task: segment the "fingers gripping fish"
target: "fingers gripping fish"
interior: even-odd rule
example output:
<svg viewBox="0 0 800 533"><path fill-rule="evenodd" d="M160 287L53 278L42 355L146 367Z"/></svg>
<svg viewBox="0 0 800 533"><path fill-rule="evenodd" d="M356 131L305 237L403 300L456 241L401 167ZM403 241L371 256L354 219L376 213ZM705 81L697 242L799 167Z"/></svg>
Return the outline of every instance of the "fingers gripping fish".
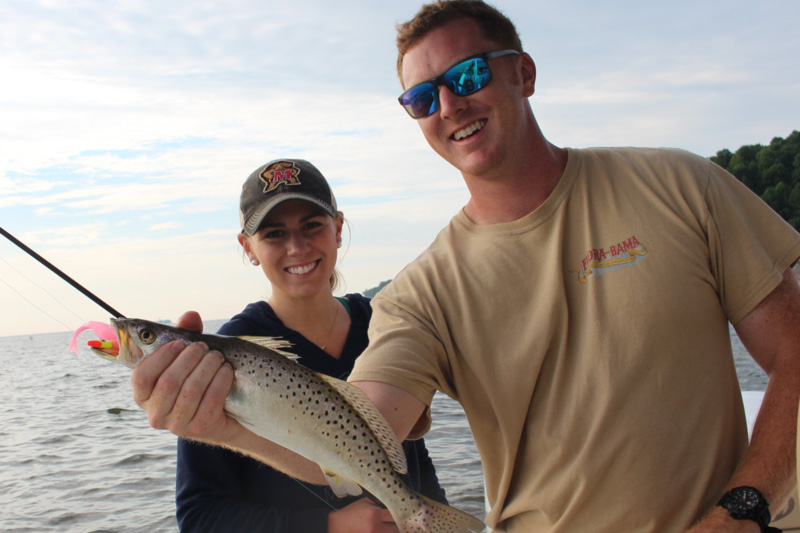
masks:
<svg viewBox="0 0 800 533"><path fill-rule="evenodd" d="M455 533L484 531L484 523L470 515L411 491L399 477L406 472L406 462L401 444L385 419L360 389L346 382L311 371L296 362L297 357L282 350L289 345L280 339L257 337L228 337L197 333L139 319L111 319L119 343L94 343L93 352L107 359L132 367L161 346L178 339L187 344L201 341L221 353L234 370L234 384L226 400L225 410L258 435L283 446L315 462L321 467L332 490L337 496L358 495L365 489L387 506L401 532Z"/></svg>

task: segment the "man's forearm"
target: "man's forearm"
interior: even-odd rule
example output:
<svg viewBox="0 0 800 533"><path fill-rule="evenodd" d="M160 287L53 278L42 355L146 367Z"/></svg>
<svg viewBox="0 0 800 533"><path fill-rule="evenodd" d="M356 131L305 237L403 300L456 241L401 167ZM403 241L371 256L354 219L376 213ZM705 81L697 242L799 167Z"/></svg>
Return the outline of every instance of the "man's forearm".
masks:
<svg viewBox="0 0 800 533"><path fill-rule="evenodd" d="M729 487L746 485L757 487L770 503L770 511L774 517L791 496L797 483L796 474L798 396L800 392L800 364L795 360L787 358L775 365L783 365L783 368L777 367L773 370L754 428L749 449L740 467L730 482Z"/></svg>

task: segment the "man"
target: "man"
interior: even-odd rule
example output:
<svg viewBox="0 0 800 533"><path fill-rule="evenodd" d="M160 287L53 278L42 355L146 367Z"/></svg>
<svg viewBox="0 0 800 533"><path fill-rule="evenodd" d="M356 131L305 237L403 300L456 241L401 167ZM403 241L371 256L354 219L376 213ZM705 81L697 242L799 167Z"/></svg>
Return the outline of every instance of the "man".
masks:
<svg viewBox="0 0 800 533"><path fill-rule="evenodd" d="M422 435L429 424L428 407L435 390L443 391L463 404L483 461L491 510L486 522L498 531L520 532L647 531L763 531L770 510L774 515L794 487L794 444L800 380L800 290L790 268L800 255L800 237L734 179L704 159L679 151L633 150L569 150L553 146L542 134L528 100L534 93L536 69L507 18L480 1L456 0L424 6L415 19L400 28L398 65L405 92L400 99L433 149L462 173L471 198L432 245L375 298L369 346L350 377L376 404L401 438ZM134 372L134 394L157 428L232 446L312 482L320 478L317 469L245 431L220 410L231 379L219 356L194 345L163 352ZM770 381L749 448L728 334L729 320ZM740 513L728 499L739 500L750 495L757 509Z"/></svg>

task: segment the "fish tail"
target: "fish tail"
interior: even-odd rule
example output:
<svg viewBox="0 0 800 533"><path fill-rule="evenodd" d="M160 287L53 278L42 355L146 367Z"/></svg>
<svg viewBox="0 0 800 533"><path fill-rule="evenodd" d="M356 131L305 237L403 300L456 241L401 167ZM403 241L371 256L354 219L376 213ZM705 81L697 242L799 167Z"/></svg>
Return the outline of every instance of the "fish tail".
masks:
<svg viewBox="0 0 800 533"><path fill-rule="evenodd" d="M469 514L416 493L416 496L422 504L402 522L398 522L398 526L401 532L406 533L476 533L484 531L485 523Z"/></svg>

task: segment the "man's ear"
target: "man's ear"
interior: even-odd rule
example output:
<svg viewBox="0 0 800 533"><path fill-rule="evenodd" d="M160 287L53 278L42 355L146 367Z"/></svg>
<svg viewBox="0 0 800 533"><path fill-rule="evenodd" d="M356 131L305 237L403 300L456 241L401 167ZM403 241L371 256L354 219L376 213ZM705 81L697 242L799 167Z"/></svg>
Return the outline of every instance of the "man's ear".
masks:
<svg viewBox="0 0 800 533"><path fill-rule="evenodd" d="M536 71L536 67L535 63L528 53L522 52L520 60L520 67L525 98L533 95L535 91Z"/></svg>

